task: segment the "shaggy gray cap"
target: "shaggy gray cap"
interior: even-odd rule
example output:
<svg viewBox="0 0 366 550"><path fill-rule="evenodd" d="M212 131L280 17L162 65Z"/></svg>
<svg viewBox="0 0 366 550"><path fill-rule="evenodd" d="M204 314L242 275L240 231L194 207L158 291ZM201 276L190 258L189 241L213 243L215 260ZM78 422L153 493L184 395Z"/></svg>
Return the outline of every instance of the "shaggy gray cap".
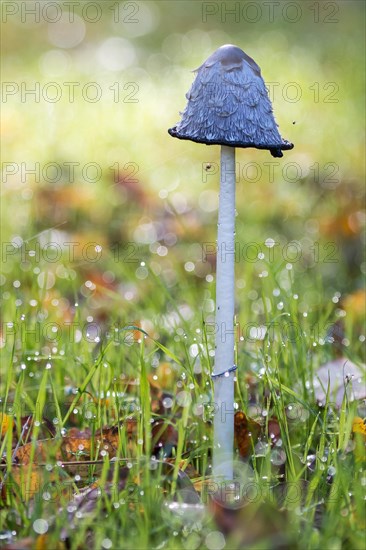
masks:
<svg viewBox="0 0 366 550"><path fill-rule="evenodd" d="M196 77L187 95L188 103L182 114L182 119L176 126L168 130L171 136L209 145L216 144L244 148L251 147L270 150L273 157L283 157L282 150L293 149L293 144L283 139L280 134L273 113L272 105L259 67L243 50L236 46L228 44L218 48L196 71Z"/></svg>

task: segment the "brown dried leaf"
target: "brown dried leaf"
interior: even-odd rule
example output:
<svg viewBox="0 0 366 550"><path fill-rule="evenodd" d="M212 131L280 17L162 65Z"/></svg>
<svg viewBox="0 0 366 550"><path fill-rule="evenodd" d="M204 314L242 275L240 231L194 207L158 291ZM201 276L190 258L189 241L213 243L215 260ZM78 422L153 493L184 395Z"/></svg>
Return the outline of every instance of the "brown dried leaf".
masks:
<svg viewBox="0 0 366 550"><path fill-rule="evenodd" d="M3 550L33 550L35 541L32 537L28 537L18 540L14 540L14 542L10 542L3 547Z"/></svg>
<svg viewBox="0 0 366 550"><path fill-rule="evenodd" d="M41 490L45 483L45 471L43 467L38 467L34 464L28 464L24 466L13 466L10 475L7 475L6 471L1 472L0 477L2 484L1 497L5 503L10 495L18 495L19 491L23 500L28 500L34 496ZM52 481L56 478L53 472L47 472L47 477L48 481Z"/></svg>
<svg viewBox="0 0 366 550"><path fill-rule="evenodd" d="M280 539L286 532L286 524L288 520L287 512L278 510L273 504L265 502L248 503L246 506L232 507L227 503L225 499L213 498L209 502L209 508L212 514L214 520L220 531L226 535L230 535L231 540L236 540L239 544L236 548L250 548L254 547L263 548L297 548L286 541Z"/></svg>
<svg viewBox="0 0 366 550"><path fill-rule="evenodd" d="M32 461L32 463L42 463L52 458L66 462L78 460L90 460L92 451L94 460L102 448L108 453L110 457L116 456L119 440L118 431L118 427L107 427L102 430L97 430L93 436L90 430L81 431L76 428L71 428L66 437L42 440L25 444L18 448L14 458L19 463L25 465ZM35 445L33 459L32 456L32 446Z"/></svg>
<svg viewBox="0 0 366 550"><path fill-rule="evenodd" d="M168 362L164 362L159 364L158 368L156 369L156 373L163 389L168 389L173 387L176 376L176 372L174 369L172 364Z"/></svg>
<svg viewBox="0 0 366 550"><path fill-rule="evenodd" d="M28 442L33 434L34 423L34 419L33 415L29 415L23 416L17 419L13 416L4 414L0 414L1 437L4 437L9 429L9 425L11 424L12 430L12 447L13 449L20 443L24 445ZM55 426L47 418L43 417L42 421L37 433L37 439L41 440L55 435ZM19 441L19 440L21 435L23 440Z"/></svg>
<svg viewBox="0 0 366 550"><path fill-rule="evenodd" d="M182 459L179 463L179 469L183 472L191 479L195 479L200 477L199 473L190 462L186 459ZM175 458L167 458L166 462L174 465L175 464L176 460Z"/></svg>
<svg viewBox="0 0 366 550"><path fill-rule="evenodd" d="M59 450L61 440L57 439L46 439L27 443L19 447L16 452L14 458L16 462L23 465L27 465L30 463L35 464L44 462L51 458L59 461L61 457Z"/></svg>
<svg viewBox="0 0 366 550"><path fill-rule="evenodd" d="M3 547L3 550L49 550L52 543L52 550L66 550L66 546L62 541L50 542L48 534L44 534L36 537L35 539L31 537L24 538L19 540L15 540L9 543Z"/></svg>
<svg viewBox="0 0 366 550"><path fill-rule="evenodd" d="M240 411L236 411L234 419L234 428L235 440L241 457L245 457L249 455L251 451L257 440L261 430L261 426L254 420L246 416L244 412Z"/></svg>
<svg viewBox="0 0 366 550"><path fill-rule="evenodd" d="M62 459L65 460L74 461L78 459L84 459L86 460L90 458L91 439L92 435L90 430L81 431L77 428L70 428L67 433L67 436L62 439L61 446L61 450L60 448Z"/></svg>
<svg viewBox="0 0 366 550"><path fill-rule="evenodd" d="M171 455L173 447L176 447L178 440L178 432L174 426L163 419L155 419L152 425L152 453L157 456L162 454L166 457Z"/></svg>
<svg viewBox="0 0 366 550"><path fill-rule="evenodd" d="M268 420L268 437L270 440L272 446L276 444L277 442L281 437L281 431L278 419L275 417L273 417Z"/></svg>

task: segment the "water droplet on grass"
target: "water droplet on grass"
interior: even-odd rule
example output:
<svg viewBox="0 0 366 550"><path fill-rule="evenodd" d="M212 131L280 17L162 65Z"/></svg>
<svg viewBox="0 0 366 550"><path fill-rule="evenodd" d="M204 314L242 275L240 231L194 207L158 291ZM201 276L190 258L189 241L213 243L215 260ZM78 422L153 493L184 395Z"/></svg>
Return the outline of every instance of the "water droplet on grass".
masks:
<svg viewBox="0 0 366 550"><path fill-rule="evenodd" d="M270 459L271 463L277 466L279 466L285 463L287 458L286 459L286 455L285 451L281 450L273 449L275 450L272 450Z"/></svg>
<svg viewBox="0 0 366 550"><path fill-rule="evenodd" d="M162 402L164 408L171 408L173 405L173 399L169 397L165 397Z"/></svg>
<svg viewBox="0 0 366 550"><path fill-rule="evenodd" d="M208 550L221 550L225 547L226 543L226 540L224 534L219 531L211 531L205 538L205 543Z"/></svg>
<svg viewBox="0 0 366 550"><path fill-rule="evenodd" d="M48 530L48 522L45 520L41 518L36 520L33 523L33 529L36 533L41 535L46 533Z"/></svg>

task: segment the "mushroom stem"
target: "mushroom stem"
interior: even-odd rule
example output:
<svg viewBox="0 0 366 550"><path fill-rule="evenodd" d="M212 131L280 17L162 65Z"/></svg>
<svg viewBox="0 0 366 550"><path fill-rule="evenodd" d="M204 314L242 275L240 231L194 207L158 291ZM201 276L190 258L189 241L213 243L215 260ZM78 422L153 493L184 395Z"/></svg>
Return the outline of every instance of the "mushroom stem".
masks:
<svg viewBox="0 0 366 550"><path fill-rule="evenodd" d="M215 405L214 428L213 475L226 479L233 479L234 405L234 323L235 257L235 147L221 146L221 155L220 188L217 249L216 278L216 328L215 361L213 376L214 382L214 401Z"/></svg>

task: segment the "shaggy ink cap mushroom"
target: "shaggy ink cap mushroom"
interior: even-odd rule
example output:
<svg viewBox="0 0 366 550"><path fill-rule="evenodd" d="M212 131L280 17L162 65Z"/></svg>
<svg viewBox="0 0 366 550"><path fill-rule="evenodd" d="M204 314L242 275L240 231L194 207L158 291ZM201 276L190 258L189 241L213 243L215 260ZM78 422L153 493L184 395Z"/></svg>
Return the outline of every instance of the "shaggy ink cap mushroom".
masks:
<svg viewBox="0 0 366 550"><path fill-rule="evenodd" d="M293 144L282 138L278 130L278 126L274 118L272 106L260 69L253 59L237 46L229 44L219 47L196 71L196 76L190 90L186 95L188 102L186 107L181 116L181 121L174 127L168 130L170 135L177 138L211 145L216 144L244 148L252 147L269 150L273 157L283 157L282 150L288 150L293 148Z"/></svg>

